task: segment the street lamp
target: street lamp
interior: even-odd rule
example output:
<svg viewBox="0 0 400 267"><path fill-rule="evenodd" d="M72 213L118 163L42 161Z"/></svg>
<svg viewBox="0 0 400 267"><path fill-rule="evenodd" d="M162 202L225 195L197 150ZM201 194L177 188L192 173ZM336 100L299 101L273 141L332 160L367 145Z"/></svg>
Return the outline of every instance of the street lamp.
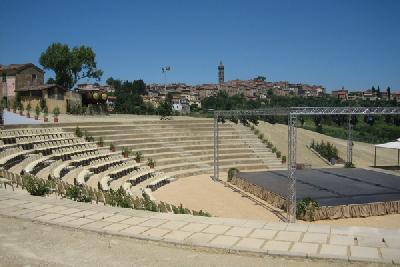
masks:
<svg viewBox="0 0 400 267"><path fill-rule="evenodd" d="M169 66L163 66L165 67L161 67L162 72L164 77L164 90L166 94L166 90L167 80L166 75L167 71L170 71L171 69L171 67Z"/></svg>

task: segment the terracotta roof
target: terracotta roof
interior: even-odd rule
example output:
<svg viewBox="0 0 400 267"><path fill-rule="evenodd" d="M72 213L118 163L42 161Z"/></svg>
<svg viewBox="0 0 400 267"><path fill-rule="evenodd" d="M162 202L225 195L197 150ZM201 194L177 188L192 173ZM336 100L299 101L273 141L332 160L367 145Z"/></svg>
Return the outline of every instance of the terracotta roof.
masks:
<svg viewBox="0 0 400 267"><path fill-rule="evenodd" d="M16 92L34 91L40 91L46 89L57 87L59 89L66 91L66 89L61 86L54 84L43 84L45 85L28 86L20 88L15 89Z"/></svg>
<svg viewBox="0 0 400 267"><path fill-rule="evenodd" d="M8 75L14 75L27 68L32 67L38 70L39 71L44 73L44 71L40 68L31 63L26 63L24 64L16 64L4 65L0 65L0 74L4 72L5 73Z"/></svg>

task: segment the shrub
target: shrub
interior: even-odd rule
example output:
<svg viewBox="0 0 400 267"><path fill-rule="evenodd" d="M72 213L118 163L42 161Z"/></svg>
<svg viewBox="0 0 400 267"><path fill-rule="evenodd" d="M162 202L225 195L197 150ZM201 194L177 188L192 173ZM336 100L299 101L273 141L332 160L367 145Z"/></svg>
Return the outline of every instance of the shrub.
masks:
<svg viewBox="0 0 400 267"><path fill-rule="evenodd" d="M355 165L351 162L345 162L345 163L344 167L347 168L355 168Z"/></svg>
<svg viewBox="0 0 400 267"><path fill-rule="evenodd" d="M277 152L277 148L276 147L272 147L271 151L273 152L271 153L276 153Z"/></svg>
<svg viewBox="0 0 400 267"><path fill-rule="evenodd" d="M230 121L236 124L238 124L238 118L234 117L233 117L229 119L231 120Z"/></svg>
<svg viewBox="0 0 400 267"><path fill-rule="evenodd" d="M255 129L254 124L253 126L252 124L250 128L253 132Z"/></svg>
<svg viewBox="0 0 400 267"><path fill-rule="evenodd" d="M102 137L99 137L99 139L97 143L101 148L104 144L104 141Z"/></svg>
<svg viewBox="0 0 400 267"><path fill-rule="evenodd" d="M230 168L228 171L228 181L229 183L232 179L234 177L240 172L239 169L235 168Z"/></svg>
<svg viewBox="0 0 400 267"><path fill-rule="evenodd" d="M83 136L83 133L81 129L77 126L75 129L75 135L80 138Z"/></svg>
<svg viewBox="0 0 400 267"><path fill-rule="evenodd" d="M282 156L281 161L282 159L282 163L286 163L287 159L287 157L286 156Z"/></svg>
<svg viewBox="0 0 400 267"><path fill-rule="evenodd" d="M310 145L310 147L313 149L323 157L329 161L333 158L336 159L338 159L338 150L334 145L329 142L326 142L326 144L323 140L321 143L314 142L314 139Z"/></svg>
<svg viewBox="0 0 400 267"><path fill-rule="evenodd" d="M126 194L125 190L122 188L120 188L117 190L110 189L109 193L109 197L108 204L112 205L110 206L115 206L125 208L132 208L132 202L130 196Z"/></svg>
<svg viewBox="0 0 400 267"><path fill-rule="evenodd" d="M55 107L53 110L53 114L56 119L59 115L60 113L60 111L59 107Z"/></svg>
<svg viewBox="0 0 400 267"><path fill-rule="evenodd" d="M40 114L40 109L39 105L36 105L35 110L36 117L37 116L41 115Z"/></svg>
<svg viewBox="0 0 400 267"><path fill-rule="evenodd" d="M139 163L143 157L143 154L139 151L138 150L135 154L135 158L136 162L138 162Z"/></svg>
<svg viewBox="0 0 400 267"><path fill-rule="evenodd" d="M110 143L110 150L115 150L116 148L114 144L112 143Z"/></svg>
<svg viewBox="0 0 400 267"><path fill-rule="evenodd" d="M50 193L50 189L45 180L39 179L31 175L25 175L22 177L23 183L23 185L30 194L34 196L43 196Z"/></svg>
<svg viewBox="0 0 400 267"><path fill-rule="evenodd" d="M302 219L309 220L309 221L313 220L314 213L315 211L319 206L317 202L311 198L309 197L307 197L297 203L296 208L296 216L298 219Z"/></svg>
<svg viewBox="0 0 400 267"><path fill-rule="evenodd" d="M277 158L281 158L281 152L280 151L276 151L276 154Z"/></svg>
<svg viewBox="0 0 400 267"><path fill-rule="evenodd" d="M274 145L270 142L268 142L267 145L267 147L271 149L273 146Z"/></svg>
<svg viewBox="0 0 400 267"><path fill-rule="evenodd" d="M80 186L75 185L71 186L66 189L66 194L65 192L66 197L75 201L82 202L91 202L92 200L92 198L87 194L83 190L81 186Z"/></svg>
<svg viewBox="0 0 400 267"><path fill-rule="evenodd" d="M262 140L264 139L264 133L263 135L262 133L258 135L258 138Z"/></svg>
<svg viewBox="0 0 400 267"><path fill-rule="evenodd" d="M155 160L151 159L153 158L148 158L147 165L151 167L151 168L155 168L154 167L156 163Z"/></svg>
<svg viewBox="0 0 400 267"><path fill-rule="evenodd" d="M30 112L32 109L31 103L29 101L28 104L26 108L27 113L31 113Z"/></svg>
<svg viewBox="0 0 400 267"><path fill-rule="evenodd" d="M43 112L46 117L48 114L48 109L47 104L45 107L44 105Z"/></svg>
<svg viewBox="0 0 400 267"><path fill-rule="evenodd" d="M260 133L261 132L257 129L255 129L254 134L259 135Z"/></svg>

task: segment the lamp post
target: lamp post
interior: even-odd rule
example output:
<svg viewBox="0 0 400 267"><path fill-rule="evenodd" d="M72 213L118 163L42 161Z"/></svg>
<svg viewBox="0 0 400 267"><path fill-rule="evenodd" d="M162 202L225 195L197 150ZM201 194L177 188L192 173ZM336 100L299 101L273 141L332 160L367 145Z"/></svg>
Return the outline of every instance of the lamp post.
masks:
<svg viewBox="0 0 400 267"><path fill-rule="evenodd" d="M167 79L166 77L167 71L170 71L171 69L171 67L169 66L163 66L165 67L161 67L161 70L163 74L164 78L164 93L166 94Z"/></svg>

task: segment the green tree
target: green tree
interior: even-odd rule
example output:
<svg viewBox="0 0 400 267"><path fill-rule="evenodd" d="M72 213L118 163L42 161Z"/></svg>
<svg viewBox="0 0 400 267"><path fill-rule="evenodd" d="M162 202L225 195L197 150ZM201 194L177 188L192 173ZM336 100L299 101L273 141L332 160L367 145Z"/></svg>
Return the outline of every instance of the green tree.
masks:
<svg viewBox="0 0 400 267"><path fill-rule="evenodd" d="M254 80L259 81L266 81L266 77L264 76L258 76L254 78Z"/></svg>
<svg viewBox="0 0 400 267"><path fill-rule="evenodd" d="M391 88L389 87L387 87L387 92L388 100L391 100Z"/></svg>
<svg viewBox="0 0 400 267"><path fill-rule="evenodd" d="M48 77L47 84L56 84L56 82L54 78L50 77L49 79Z"/></svg>
<svg viewBox="0 0 400 267"><path fill-rule="evenodd" d="M77 46L70 49L68 45L59 43L52 43L41 55L39 61L42 66L46 69L50 69L54 71L56 75L55 79L55 83L66 88L71 89L81 78L90 78L100 80L103 72L99 69L97 67L95 60L96 55L90 47L84 46Z"/></svg>

